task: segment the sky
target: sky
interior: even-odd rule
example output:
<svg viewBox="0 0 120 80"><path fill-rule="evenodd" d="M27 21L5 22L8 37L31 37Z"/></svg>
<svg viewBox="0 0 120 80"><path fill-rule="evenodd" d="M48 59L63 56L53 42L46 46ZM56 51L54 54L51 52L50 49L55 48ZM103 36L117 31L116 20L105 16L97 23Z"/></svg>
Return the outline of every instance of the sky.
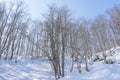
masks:
<svg viewBox="0 0 120 80"><path fill-rule="evenodd" d="M101 14L105 14L106 10L110 9L111 8L116 5L120 5L120 0L24 0L28 7L28 11L31 15L33 19L40 18L42 18L42 14L46 13L48 9L48 5L50 5L54 3L55 5L59 7L63 6L67 6L70 11L74 17L82 17L90 19L94 19L97 15ZM5 1L9 1L11 0L7 0Z"/></svg>

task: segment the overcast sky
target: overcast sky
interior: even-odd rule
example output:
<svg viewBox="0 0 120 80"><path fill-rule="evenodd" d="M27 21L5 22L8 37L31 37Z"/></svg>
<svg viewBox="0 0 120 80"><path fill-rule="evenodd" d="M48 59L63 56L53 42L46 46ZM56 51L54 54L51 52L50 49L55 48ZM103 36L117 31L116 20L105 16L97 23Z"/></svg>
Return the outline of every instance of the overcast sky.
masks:
<svg viewBox="0 0 120 80"><path fill-rule="evenodd" d="M74 16L80 17L84 17L90 19L95 17L99 14L104 14L106 11L107 10L111 8L115 5L120 5L120 0L22 0L28 5L30 14L31 14L32 18L42 18L42 14L46 12L48 9L48 5L53 4L53 3L57 5L58 7L66 5L71 11ZM5 0L9 2L11 0Z"/></svg>

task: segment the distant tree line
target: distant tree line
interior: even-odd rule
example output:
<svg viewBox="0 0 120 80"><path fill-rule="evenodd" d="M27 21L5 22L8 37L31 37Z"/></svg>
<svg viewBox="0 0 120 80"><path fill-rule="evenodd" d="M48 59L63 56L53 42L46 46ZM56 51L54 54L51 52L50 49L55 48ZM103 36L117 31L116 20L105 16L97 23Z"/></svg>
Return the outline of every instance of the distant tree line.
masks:
<svg viewBox="0 0 120 80"><path fill-rule="evenodd" d="M102 52L103 59L107 64L107 59L106 50L110 50L115 47L120 46L120 6L116 6L106 12L108 14L106 15L99 15L93 20L88 20L84 18L80 18L76 19L72 16L72 14L68 8L64 6L62 7L58 7L54 5L52 5L48 7L48 11L44 16L44 20L32 20L28 15L27 11L25 7L26 7L23 1L16 1L8 5L8 4L4 2L0 2L0 58L4 57L5 61L7 59L14 59L16 63L19 56L29 56L33 58L46 57L47 57L50 62L51 65L55 75L56 80L57 79L61 77L64 77L65 73L65 63L66 57L70 57L72 59L71 63L72 63L70 71L72 71L74 67L74 63L76 63L79 72L82 72L81 67L83 61L86 65L86 70L89 71L89 61L94 59L91 58L96 55L98 52ZM112 55L112 51L110 51L111 53L110 54Z"/></svg>

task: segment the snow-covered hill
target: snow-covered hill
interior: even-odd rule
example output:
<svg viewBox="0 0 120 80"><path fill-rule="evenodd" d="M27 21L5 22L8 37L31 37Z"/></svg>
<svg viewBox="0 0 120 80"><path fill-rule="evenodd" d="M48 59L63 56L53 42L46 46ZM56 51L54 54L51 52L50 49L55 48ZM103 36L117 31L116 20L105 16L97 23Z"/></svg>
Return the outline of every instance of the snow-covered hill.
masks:
<svg viewBox="0 0 120 80"><path fill-rule="evenodd" d="M116 47L118 48L113 48L110 50L114 52L113 53L112 55L109 55L110 53L109 49L107 52L106 50L107 56L107 60L115 62L112 64L107 64L102 60L100 61L98 60L94 62L91 63L93 64L88 67L90 67L90 71L88 72L85 71L84 68L85 70L85 66L86 65L82 64L82 73L79 73L76 67L78 66L75 66L73 72L70 73L68 70L65 77L60 79L61 80L120 80L120 47ZM97 56L101 58L102 58L101 55L102 57L102 53L98 53ZM68 65L67 68L69 68Z"/></svg>
<svg viewBox="0 0 120 80"><path fill-rule="evenodd" d="M8 60L0 59L0 80L54 80L54 74L53 74L51 66L48 60L46 59L38 58L40 59L34 59L32 62L31 58L27 57L19 57L18 62L16 63L12 62L15 60ZM93 62L93 64L89 66L90 71L88 72L84 70L85 65L83 63L82 66L82 73L79 73L76 67L76 65L75 65L73 70L74 71L70 72L71 64L70 66L71 62L71 60L69 57L66 61L66 64L65 69L66 67L65 73L65 77L64 77L59 80L120 80L120 48L117 48L112 50L116 51L114 52L116 53L111 56L108 56L109 59L111 59L115 60L115 63L113 64L107 64L103 62L105 61L99 61Z"/></svg>
<svg viewBox="0 0 120 80"><path fill-rule="evenodd" d="M49 80L55 77L52 75L51 67L47 60L37 59L33 60L33 63L32 60L26 57L27 58L20 58L18 61L18 63L11 62L11 60L6 60L6 61L2 59L1 61L0 59L0 80Z"/></svg>

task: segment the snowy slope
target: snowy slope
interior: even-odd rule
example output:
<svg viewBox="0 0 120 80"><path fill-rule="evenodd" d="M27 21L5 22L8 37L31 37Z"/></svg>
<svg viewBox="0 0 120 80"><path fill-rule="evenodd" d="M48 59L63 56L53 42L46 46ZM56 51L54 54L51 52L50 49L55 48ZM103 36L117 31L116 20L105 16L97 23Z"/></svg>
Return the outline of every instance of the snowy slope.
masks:
<svg viewBox="0 0 120 80"><path fill-rule="evenodd" d="M74 69L73 72L69 73L69 70L65 77L60 79L61 80L120 80L120 64L106 64L100 63L96 63L90 66L90 72L86 72L84 71L81 73L79 73L77 69Z"/></svg>
<svg viewBox="0 0 120 80"><path fill-rule="evenodd" d="M54 75L51 69L51 66L47 59L34 59L32 62L31 58L27 57L19 57L18 62L19 63L14 63L14 60L8 60L0 59L0 80L54 80ZM82 73L79 73L75 64L74 68L72 72L70 72L71 64L71 59L69 58L67 58L65 66L66 70L65 68L65 77L64 77L58 80L120 80L120 48L115 48L117 49L112 49L115 50L115 54L111 56L108 56L108 58L113 59L117 62L113 64L105 64L104 61L97 61L95 62L89 67L90 71L88 72L86 72L84 67L86 66L83 63L82 66Z"/></svg>
<svg viewBox="0 0 120 80"><path fill-rule="evenodd" d="M90 64L90 71L88 72L85 71L85 66L86 65L82 64L82 73L79 73L75 65L75 68L74 66L73 72L70 73L68 70L65 77L60 79L61 80L120 80L120 47L118 47L114 49L111 49L115 52L112 56L108 55L107 60L108 59L111 59L116 62L113 64L107 64L103 62L105 61L98 61L94 62L91 66ZM106 51L108 53L106 54L110 54L109 53L109 51ZM101 57L101 53L99 56ZM66 67L67 69L70 67Z"/></svg>
<svg viewBox="0 0 120 80"><path fill-rule="evenodd" d="M5 60L0 60L0 80L48 80L54 78L52 75L51 67L49 63L47 62L49 61L39 59L35 60L33 60L33 64L31 60L32 59L26 58L22 58L24 59L20 59L18 62L18 63L11 62L10 60L4 61Z"/></svg>

